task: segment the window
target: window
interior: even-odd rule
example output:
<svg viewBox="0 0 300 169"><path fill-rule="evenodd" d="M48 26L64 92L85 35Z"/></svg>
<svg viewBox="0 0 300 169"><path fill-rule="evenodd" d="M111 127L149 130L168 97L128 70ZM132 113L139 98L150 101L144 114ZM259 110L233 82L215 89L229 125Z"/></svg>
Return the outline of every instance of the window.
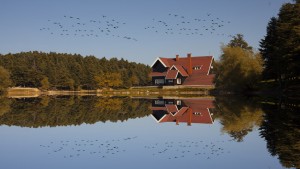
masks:
<svg viewBox="0 0 300 169"><path fill-rule="evenodd" d="M155 79L155 84L164 84L164 79Z"/></svg>
<svg viewBox="0 0 300 169"><path fill-rule="evenodd" d="M181 105L181 100L177 100L176 103L177 101L177 105Z"/></svg>
<svg viewBox="0 0 300 169"><path fill-rule="evenodd" d="M193 69L196 70L200 70L202 68L202 64L201 66L197 65L198 66L194 66Z"/></svg>
<svg viewBox="0 0 300 169"><path fill-rule="evenodd" d="M174 102L172 101L168 101L167 104L174 104Z"/></svg>
<svg viewBox="0 0 300 169"><path fill-rule="evenodd" d="M202 113L200 112L194 112L193 114L197 116L202 116Z"/></svg>
<svg viewBox="0 0 300 169"><path fill-rule="evenodd" d="M181 78L178 78L177 80L177 84L181 84Z"/></svg>
<svg viewBox="0 0 300 169"><path fill-rule="evenodd" d="M164 105L164 101L162 100L155 100L155 104L158 105Z"/></svg>

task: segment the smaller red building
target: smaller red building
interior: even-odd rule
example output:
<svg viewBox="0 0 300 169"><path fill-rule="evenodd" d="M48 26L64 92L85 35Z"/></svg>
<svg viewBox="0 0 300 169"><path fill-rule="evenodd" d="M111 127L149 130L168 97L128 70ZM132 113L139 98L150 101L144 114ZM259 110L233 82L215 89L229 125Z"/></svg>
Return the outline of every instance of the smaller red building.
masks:
<svg viewBox="0 0 300 169"><path fill-rule="evenodd" d="M178 55L176 55L176 58L164 58L160 57L156 59L152 65L152 71L149 75L152 77L152 81L153 85L195 85L193 86L202 85L214 85L213 82L214 75L210 73L212 66L213 56L198 56L192 57L191 54L187 54L187 57L181 57Z"/></svg>

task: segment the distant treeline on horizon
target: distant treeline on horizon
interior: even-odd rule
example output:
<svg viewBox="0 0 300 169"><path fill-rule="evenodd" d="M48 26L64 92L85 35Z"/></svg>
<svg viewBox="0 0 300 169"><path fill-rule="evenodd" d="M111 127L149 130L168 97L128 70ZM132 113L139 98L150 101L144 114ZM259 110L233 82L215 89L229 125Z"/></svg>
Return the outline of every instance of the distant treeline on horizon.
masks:
<svg viewBox="0 0 300 169"><path fill-rule="evenodd" d="M51 53L32 51L34 52L20 52L22 53L0 55L0 65L10 72L10 78L12 82L11 86L32 87L40 88L45 90L52 89L67 90L94 89L106 87L121 88L127 88L134 85L137 86L147 85L149 81L148 75L150 71L150 67L144 64L132 62L122 59L112 58L108 60L104 57L100 59L93 56L88 56L84 57L78 54L72 54L49 52Z"/></svg>

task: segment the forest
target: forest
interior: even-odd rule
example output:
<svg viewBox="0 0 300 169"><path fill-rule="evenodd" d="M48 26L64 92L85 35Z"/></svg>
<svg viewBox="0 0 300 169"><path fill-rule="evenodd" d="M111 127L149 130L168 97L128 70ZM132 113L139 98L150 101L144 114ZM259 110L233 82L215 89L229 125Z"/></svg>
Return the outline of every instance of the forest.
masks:
<svg viewBox="0 0 300 169"><path fill-rule="evenodd" d="M149 81L148 76L150 71L150 67L146 65L129 61L122 59L112 58L108 60L104 57L100 59L93 56L88 56L84 57L78 54L69 54L52 52L48 53L34 51L32 52L24 52L13 54L0 55L0 90L9 86L32 87L36 87L45 90L79 90L83 89L87 90L110 87L115 88L128 88L132 86L147 85Z"/></svg>

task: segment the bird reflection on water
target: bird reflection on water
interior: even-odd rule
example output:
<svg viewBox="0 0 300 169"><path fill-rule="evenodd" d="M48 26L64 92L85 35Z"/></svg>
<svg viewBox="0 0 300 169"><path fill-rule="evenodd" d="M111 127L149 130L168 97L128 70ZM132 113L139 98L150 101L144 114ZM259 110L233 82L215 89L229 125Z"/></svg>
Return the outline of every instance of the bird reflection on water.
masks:
<svg viewBox="0 0 300 169"><path fill-rule="evenodd" d="M210 142L202 140L198 140L192 141L188 140L184 140L182 141L168 141L161 143L156 143L149 145L144 146L144 148L151 152L153 156L170 160L174 160L184 158L192 158L190 157L205 159L212 159L212 158L228 154L231 151L226 150L224 144L228 142L231 142L233 140L223 141L225 140L219 141L210 141Z"/></svg>
<svg viewBox="0 0 300 169"><path fill-rule="evenodd" d="M71 140L73 141L67 140L63 140L55 142L53 141L47 144L41 144L40 147L45 149L46 150L48 155L60 155L64 158L73 158L82 156L91 155L96 156L100 158L103 158L118 154L118 153L122 153L126 152L126 148L120 145L122 142L126 142L131 141L137 138L137 136L133 136L135 137L128 137L119 139L105 140L95 139L91 139Z"/></svg>
<svg viewBox="0 0 300 169"><path fill-rule="evenodd" d="M52 141L48 144L44 144L38 145L42 148L46 150L48 155L56 155L60 156L64 158L78 158L82 156L94 156L100 158L108 158L121 153L125 153L134 154L134 152L128 152L133 150L129 150L128 147L132 147L134 146L144 150L145 154L152 155L153 158L157 158L164 159L173 160L185 158L197 158L209 160L224 155L231 153L229 150L226 150L225 145L233 140L222 140L214 141L196 140L192 141L188 140L176 141L172 141L158 142L150 144L144 145L136 145L132 141L139 138L136 136L133 137L129 137L109 140L93 139L84 139L69 141L71 140ZM126 147L122 143L127 142L130 146Z"/></svg>

